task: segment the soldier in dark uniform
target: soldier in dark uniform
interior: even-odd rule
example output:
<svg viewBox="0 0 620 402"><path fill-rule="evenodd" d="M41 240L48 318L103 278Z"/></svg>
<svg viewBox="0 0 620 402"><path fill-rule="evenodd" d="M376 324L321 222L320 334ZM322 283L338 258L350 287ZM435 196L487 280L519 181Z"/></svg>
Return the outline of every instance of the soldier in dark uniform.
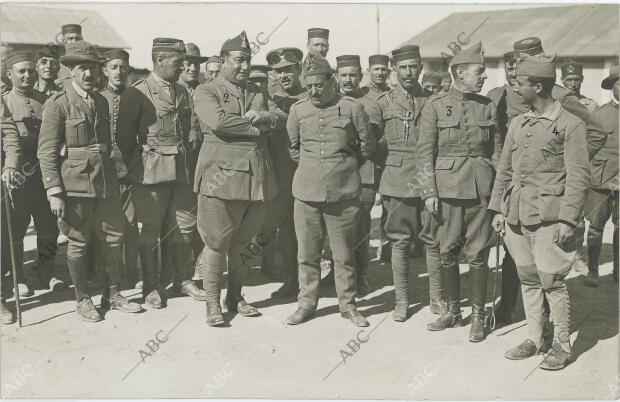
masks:
<svg viewBox="0 0 620 402"><path fill-rule="evenodd" d="M132 194L132 184L126 179L127 171L120 149L117 144L117 134L120 99L125 90L125 84L129 71L129 54L123 50L111 50L104 53L105 61L103 72L108 80L107 88L99 92L108 100L110 124L110 132L112 144L111 157L114 165L119 187L119 192L125 218L123 242L124 265L120 276L130 288L134 288L139 279L137 270L138 252L138 238L139 234L138 225Z"/></svg>
<svg viewBox="0 0 620 402"><path fill-rule="evenodd" d="M68 265L75 289L78 315L84 320L93 322L101 320L100 314L94 307L87 289L87 251L93 235L100 241L102 261L106 271L106 288L102 302L102 309L113 308L125 312L141 311L141 306L128 301L119 293L120 270L122 262L121 245L124 222L122 208L118 194L118 185L110 153L112 145L110 134L108 101L95 91L96 75L100 72L101 64L94 45L80 40L67 48L67 54L59 60L70 69L73 79L65 85L64 90L51 96L45 104L39 139L38 155L44 184L52 211L58 218L58 227L69 239L67 250Z"/></svg>
<svg viewBox="0 0 620 402"><path fill-rule="evenodd" d="M198 86L195 97L195 109L205 139L200 152L196 174L194 190L198 195L198 230L205 244L202 263L203 286L207 294L206 306L207 324L214 326L224 325L220 304L220 295L224 273L228 265L228 288L226 302L229 311L235 311L244 316L259 316L258 310L245 301L241 293L244 281L249 268L245 250L256 235L259 245L266 240L258 234L265 215L264 202L273 199L278 193L273 163L268 146L268 134L275 130L281 130L284 124L281 112L275 113L275 106L262 89L248 82L250 67L251 53L246 33L242 33L236 37L225 42L221 48L222 65L221 74L213 80Z"/></svg>
<svg viewBox="0 0 620 402"><path fill-rule="evenodd" d="M505 353L507 359L518 360L548 352L539 368L558 371L569 363L571 354L570 335L570 298L564 279L571 269L575 251L573 231L580 217L590 178L586 145L586 128L583 121L566 110L552 95L555 78L554 57L538 56L524 56L517 66L515 89L529 107L529 111L514 118L510 125L488 209L497 212L492 221L496 231L506 231L506 243L515 260L520 279L528 329L528 339ZM551 336L544 331L546 301L548 303L555 330L551 347Z"/></svg>
<svg viewBox="0 0 620 402"><path fill-rule="evenodd" d="M193 282L192 246L193 236L196 229L196 199L192 189L195 160L190 150L189 135L191 124L191 108L190 97L186 89L177 83L185 57L185 46L181 40L170 38L154 38L152 49L153 71L147 78L139 80L124 92L121 98L117 132L117 142L128 168L127 179L132 183L135 210L138 220L142 225L139 240L139 252L143 275L143 292L146 304L155 309L165 307L165 296L161 278L170 276L168 271L160 275L157 268L157 242L170 235L174 246L174 260L182 293L198 300L202 298L200 290ZM169 228L165 235L159 236L165 228Z"/></svg>
<svg viewBox="0 0 620 402"><path fill-rule="evenodd" d="M372 160L360 158L360 164L359 171L361 179L360 210L360 217L358 229L358 236L355 247L355 254L357 274L357 296L362 297L371 292L372 288L369 278L368 269L370 232L371 228L371 210L374 205L375 198L379 180L378 170ZM382 133L383 123L377 102L363 92L359 85L362 76L360 60L358 55L337 56L337 74L339 86L343 94L356 99L363 105L366 112L369 116L370 123L368 128L369 136L373 136L376 143Z"/></svg>
<svg viewBox="0 0 620 402"><path fill-rule="evenodd" d="M612 91L612 100L596 109L594 113L609 132L604 147L595 155L590 164L591 175L590 188L585 201L584 211L586 218L590 223L587 236L588 264L588 272L586 283L591 286L598 286L598 265L604 227L610 216L614 225L613 240L613 279L618 283L618 263L619 243L618 239L619 177L619 110L618 103L620 96L619 68L617 64L610 68L609 76L602 81L601 88Z"/></svg>
<svg viewBox="0 0 620 402"><path fill-rule="evenodd" d="M368 131L368 118L361 103L350 97L337 93L331 68L325 58L309 56L304 63L304 71L309 97L294 104L291 108L287 123L287 128L291 142L291 156L299 164L293 180L294 211L295 225L299 248L298 253L300 292L298 298L299 305L297 311L287 318L287 323L293 325L302 323L314 315L319 300L320 261L325 235L329 235L331 249L335 263L335 283L341 315L357 326L368 326L366 319L357 311L355 301L356 284L355 257L354 251L357 238L359 224L361 183L358 164L358 151L364 159L370 159L375 151L375 141Z"/></svg>
<svg viewBox="0 0 620 402"><path fill-rule="evenodd" d="M428 324L427 329L436 331L455 326L460 320L460 282L458 255L462 248L469 265L471 314L470 342L481 342L484 338L484 323L489 251L493 241L493 231L490 225L491 216L487 209L497 163L501 154L502 145L500 132L497 128L496 109L491 99L478 94L487 78L481 42L469 48L462 50L453 57L450 68L455 81L449 93L444 95L436 95L427 101L423 109L418 146L421 162L429 165L431 174L423 175L423 184L422 196L429 211L438 217L439 225L436 236L440 251L443 287L447 302L447 311L434 322Z"/></svg>
<svg viewBox="0 0 620 402"><path fill-rule="evenodd" d="M426 90L434 94L438 94L441 90L441 77L437 74L433 72L429 72L424 74L421 81L421 86Z"/></svg>
<svg viewBox="0 0 620 402"><path fill-rule="evenodd" d="M61 290L65 288L65 284L54 276L57 237L59 233L55 215L51 212L41 177L37 152L43 105L47 98L42 93L33 90L36 79L36 72L32 53L18 50L6 58L8 76L12 83L12 91L2 97L5 113L11 116L20 134L19 154L15 156L14 149L6 150L6 157L21 161L17 167L5 167L2 173L2 179L11 189L10 202L16 263L19 268L18 275L18 285L20 296L30 296L34 293L25 282L22 271L24 248L23 241L32 217L36 232L38 260L36 271L40 284L44 289ZM8 238L3 238L2 264L10 266L11 262L9 253Z"/></svg>
<svg viewBox="0 0 620 402"><path fill-rule="evenodd" d="M0 103L0 113L1 121L0 132L2 136L2 180L6 182L4 173L5 169L16 171L20 164L22 150L19 131L5 107L4 102ZM12 309L6 304L6 297L10 288L10 282L7 278L7 274L11 268L3 254L10 252L10 244L8 240L8 229L5 202L10 202L9 198L5 193L4 185L2 189L1 206L1 220L2 260L0 272L2 280L0 280L0 323L4 325L15 322L15 315ZM4 66L4 56L2 62ZM10 188L10 183L7 184Z"/></svg>
<svg viewBox="0 0 620 402"><path fill-rule="evenodd" d="M578 98L580 103L586 107L592 113L599 105L593 100L581 94L581 86L583 82L583 65L573 62L562 64L561 69L562 74L561 79L564 87L573 93Z"/></svg>
<svg viewBox="0 0 620 402"><path fill-rule="evenodd" d="M206 77L208 80L212 80L218 76L221 69L221 58L218 56L210 56L205 63Z"/></svg>
<svg viewBox="0 0 620 402"><path fill-rule="evenodd" d="M279 250L282 256L285 281L282 286L270 295L274 298L296 296L299 290L297 255L298 246L295 231L293 211L294 199L292 193L292 182L296 167L289 152L290 140L286 130L284 126L269 137L269 144L271 155L274 161L276 175L279 191L277 197L266 203L266 214L261 233L268 235L272 233L277 229L277 242L273 240L276 234L273 234L263 249L263 266L273 264L275 249ZM277 85L278 89L270 93L271 98L284 113L283 117L288 118L288 114L292 105L298 101L307 97L306 88L302 87L299 80L303 53L300 49L288 47L271 50L267 55L267 60L272 67Z"/></svg>
<svg viewBox="0 0 620 402"><path fill-rule="evenodd" d="M62 88L55 83L58 77L59 68L58 53L58 47L49 45L38 50L35 54L35 62L38 75L38 79L34 86L34 90L44 94L48 98L52 93L59 92Z"/></svg>

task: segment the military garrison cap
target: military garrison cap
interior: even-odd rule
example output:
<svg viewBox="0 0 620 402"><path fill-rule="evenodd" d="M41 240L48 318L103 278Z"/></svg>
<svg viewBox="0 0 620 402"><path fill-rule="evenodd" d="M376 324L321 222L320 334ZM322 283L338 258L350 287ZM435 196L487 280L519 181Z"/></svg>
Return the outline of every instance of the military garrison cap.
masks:
<svg viewBox="0 0 620 402"><path fill-rule="evenodd" d="M421 59L418 45L407 45L392 51L393 63L396 63L403 60L416 59Z"/></svg>
<svg viewBox="0 0 620 402"><path fill-rule="evenodd" d="M386 55L377 54L375 55L371 55L369 58L369 66L376 65L383 65L388 66L389 64L389 57Z"/></svg>
<svg viewBox="0 0 620 402"><path fill-rule="evenodd" d="M317 55L309 55L304 63L303 69L303 73L304 77L326 74L331 76L332 72L331 67L326 59L321 56Z"/></svg>
<svg viewBox="0 0 620 402"><path fill-rule="evenodd" d="M561 68L562 76L564 77L568 75L578 75L582 76L583 74L583 66L578 63L570 62L562 65Z"/></svg>
<svg viewBox="0 0 620 402"><path fill-rule="evenodd" d="M513 46L514 51L521 53L525 53L529 55L535 55L543 53L542 43L539 37L529 37L515 42Z"/></svg>
<svg viewBox="0 0 620 402"><path fill-rule="evenodd" d="M274 49L267 54L266 58L269 65L273 68L282 68L291 65L299 64L303 58L303 53L300 49L293 47L284 47L282 48Z"/></svg>
<svg viewBox="0 0 620 402"><path fill-rule="evenodd" d="M171 38L153 38L152 51L153 53L160 52L172 52L185 53L185 47L183 41L179 39Z"/></svg>
<svg viewBox="0 0 620 402"><path fill-rule="evenodd" d="M466 49L463 49L454 56L451 61L451 65L468 64L484 64L484 52L482 47L482 43L480 40L479 42L470 47Z"/></svg>
<svg viewBox="0 0 620 402"><path fill-rule="evenodd" d="M64 24L66 25L62 25L61 30L62 34L65 35L73 33L78 33L76 34L82 35L82 29L81 25L77 24Z"/></svg>
<svg viewBox="0 0 620 402"><path fill-rule="evenodd" d="M106 63L107 62L118 59L125 60L128 64L129 60L129 54L125 50L119 49L114 49L107 51L103 54Z"/></svg>
<svg viewBox="0 0 620 402"><path fill-rule="evenodd" d="M247 36L246 32L242 31L239 35L231 39L226 40L222 46L220 54L222 57L226 52L233 51L239 51L244 52L249 54L251 53Z"/></svg>
<svg viewBox="0 0 620 402"><path fill-rule="evenodd" d="M329 37L329 29L321 28L309 28L308 31L308 40L312 38L323 38L328 39Z"/></svg>
<svg viewBox="0 0 620 402"><path fill-rule="evenodd" d="M51 43L50 44L42 48L38 49L36 53L35 54L34 60L35 62L44 57L47 57L57 59L59 58L59 48L58 46Z"/></svg>
<svg viewBox="0 0 620 402"><path fill-rule="evenodd" d="M611 90L619 78L620 69L619 65L615 65L610 68L609 72L609 76L605 78L602 82L601 87L604 89Z"/></svg>
<svg viewBox="0 0 620 402"><path fill-rule="evenodd" d="M517 76L528 76L542 78L551 78L555 79L556 75L554 61L556 56L549 56L541 55L531 56L527 55L521 59L517 66L516 73Z"/></svg>
<svg viewBox="0 0 620 402"><path fill-rule="evenodd" d="M359 55L340 55L342 56L337 56L336 59L337 64L336 68L347 67L357 67L361 68L360 58Z"/></svg>
<svg viewBox="0 0 620 402"><path fill-rule="evenodd" d="M15 64L20 62L27 61L33 62L33 56L31 52L27 51L15 51L7 56L5 60L6 64L9 68Z"/></svg>

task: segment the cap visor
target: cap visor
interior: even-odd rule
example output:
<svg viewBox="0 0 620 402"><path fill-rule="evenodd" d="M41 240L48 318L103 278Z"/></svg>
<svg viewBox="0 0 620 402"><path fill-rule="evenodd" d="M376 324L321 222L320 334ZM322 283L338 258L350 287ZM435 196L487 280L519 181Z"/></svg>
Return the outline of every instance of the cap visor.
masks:
<svg viewBox="0 0 620 402"><path fill-rule="evenodd" d="M70 55L68 56L61 56L60 59L60 63L61 63L66 66L73 65L81 63L94 63L102 65L105 63L103 60L97 59L92 58L83 56Z"/></svg>
<svg viewBox="0 0 620 402"><path fill-rule="evenodd" d="M619 76L615 75L613 76L609 76L602 81L601 88L608 90L611 90L613 87L615 83L619 78Z"/></svg>

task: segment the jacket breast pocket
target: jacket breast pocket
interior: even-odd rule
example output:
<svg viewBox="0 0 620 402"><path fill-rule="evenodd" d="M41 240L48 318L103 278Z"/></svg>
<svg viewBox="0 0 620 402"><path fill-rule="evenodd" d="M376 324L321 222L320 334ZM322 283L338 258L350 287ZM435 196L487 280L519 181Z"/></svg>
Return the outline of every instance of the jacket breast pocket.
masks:
<svg viewBox="0 0 620 402"><path fill-rule="evenodd" d="M541 221L552 221L557 220L560 212L561 204L561 199L564 193L564 184L558 185L548 185L540 187L538 194L538 205L539 217Z"/></svg>
<svg viewBox="0 0 620 402"><path fill-rule="evenodd" d="M451 170L453 167L455 162L454 159L440 159L438 158L436 162L435 169L436 170Z"/></svg>
<svg viewBox="0 0 620 402"><path fill-rule="evenodd" d="M66 143L68 147L77 147L89 145L86 117L78 117L76 118L67 118L66 120L65 129Z"/></svg>
<svg viewBox="0 0 620 402"><path fill-rule="evenodd" d="M177 179L176 164L176 160L178 152L177 146L167 146L161 145L156 148L145 147L142 153L142 157L144 166L144 171L143 184L154 184L174 181Z"/></svg>
<svg viewBox="0 0 620 402"><path fill-rule="evenodd" d="M401 168L403 160L403 156L399 155L389 155L386 159L385 165L388 166Z"/></svg>
<svg viewBox="0 0 620 402"><path fill-rule="evenodd" d="M551 172L559 172L563 171L564 167L564 145L562 140L556 139L555 138L541 148L542 155L545 161L545 170Z"/></svg>
<svg viewBox="0 0 620 402"><path fill-rule="evenodd" d="M351 119L349 118L342 118L331 121L327 124L332 127L345 129L352 124Z"/></svg>
<svg viewBox="0 0 620 402"><path fill-rule="evenodd" d="M239 115L241 114L241 111L238 99L228 92L223 92L220 101L220 105L225 112L230 114Z"/></svg>
<svg viewBox="0 0 620 402"><path fill-rule="evenodd" d="M482 141L485 142L489 141L491 134L492 127L496 124L492 121L486 120L477 120L476 122L479 127Z"/></svg>
<svg viewBox="0 0 620 402"><path fill-rule="evenodd" d="M438 145L459 144L460 142L460 123L458 117L457 118L447 119L442 119L437 122L438 132L439 132Z"/></svg>
<svg viewBox="0 0 620 402"><path fill-rule="evenodd" d="M90 172L89 164L87 159L66 159L61 166L61 174L64 186L66 192L71 193L83 193L87 194L91 192L91 185L89 172Z"/></svg>

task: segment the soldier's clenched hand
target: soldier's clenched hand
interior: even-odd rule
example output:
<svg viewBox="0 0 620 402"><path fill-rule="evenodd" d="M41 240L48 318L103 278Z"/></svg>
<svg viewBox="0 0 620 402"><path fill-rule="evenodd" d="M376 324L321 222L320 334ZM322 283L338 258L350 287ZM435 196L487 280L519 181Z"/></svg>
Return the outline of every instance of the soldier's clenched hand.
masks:
<svg viewBox="0 0 620 402"><path fill-rule="evenodd" d="M432 213L433 214L437 214L438 212L439 201L437 197L432 197L425 200L425 205L428 211Z"/></svg>
<svg viewBox="0 0 620 402"><path fill-rule="evenodd" d="M24 179L23 175L19 172L14 169L10 168L5 168L1 176L3 183L4 181L9 189L14 189L19 187L23 183Z"/></svg>
<svg viewBox="0 0 620 402"><path fill-rule="evenodd" d="M554 242L561 248L563 249L567 248L573 240L573 228L569 225L560 221L557 226L556 231L554 238Z"/></svg>
<svg viewBox="0 0 620 402"><path fill-rule="evenodd" d="M250 110L243 116L254 126L262 125L271 123L271 116L269 112L264 111L260 111Z"/></svg>
<svg viewBox="0 0 620 402"><path fill-rule="evenodd" d="M492 224L492 226L496 232L500 232L502 236L504 235L505 231L505 218L500 212L493 217Z"/></svg>
<svg viewBox="0 0 620 402"><path fill-rule="evenodd" d="M50 200L49 200L52 213L61 218L64 218L65 214L65 199L60 196L55 195L48 198L50 198Z"/></svg>

